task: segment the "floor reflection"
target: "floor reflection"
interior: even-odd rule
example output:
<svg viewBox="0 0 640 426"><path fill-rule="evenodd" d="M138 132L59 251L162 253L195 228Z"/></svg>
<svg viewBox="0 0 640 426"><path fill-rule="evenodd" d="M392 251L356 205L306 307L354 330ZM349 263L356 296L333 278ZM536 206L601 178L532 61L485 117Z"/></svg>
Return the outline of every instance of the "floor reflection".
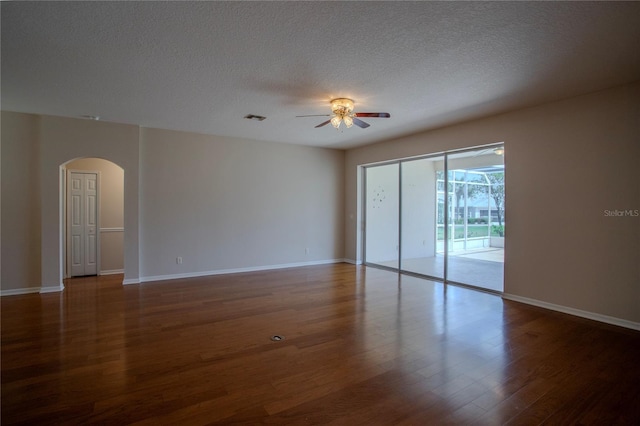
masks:
<svg viewBox="0 0 640 426"><path fill-rule="evenodd" d="M72 280L63 293L35 294L2 298L2 424L134 424L266 424L467 424L542 423L549 415L554 424L615 424L637 412L640 342L638 333L508 301L496 295L363 266L340 264L194 278L126 286L114 277ZM277 333L286 337L275 343L269 337Z"/></svg>
<svg viewBox="0 0 640 426"><path fill-rule="evenodd" d="M503 301L500 297L471 290L373 268L367 268L365 283L367 294L362 325L358 332L363 335L363 344L369 356L367 361L379 365L386 365L397 373L402 372L404 381L412 383L410 387L418 395L430 392L441 398L439 403L446 403L446 399L468 391L482 402L488 394L502 394L504 366L509 362L504 339Z"/></svg>

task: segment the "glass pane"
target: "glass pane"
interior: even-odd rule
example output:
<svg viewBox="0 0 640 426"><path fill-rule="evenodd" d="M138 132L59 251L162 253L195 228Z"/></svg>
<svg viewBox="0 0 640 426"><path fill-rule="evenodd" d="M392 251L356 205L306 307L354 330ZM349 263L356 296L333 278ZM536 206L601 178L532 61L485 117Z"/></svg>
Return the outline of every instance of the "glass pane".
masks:
<svg viewBox="0 0 640 426"><path fill-rule="evenodd" d="M467 182L486 183L486 179L483 173L469 171L466 173L465 180Z"/></svg>
<svg viewBox="0 0 640 426"><path fill-rule="evenodd" d="M492 148L483 148L473 151L449 155L448 164L452 177L456 178L451 196L452 202L451 214L453 226L448 246L447 280L499 291L503 291L504 235L504 160L503 155L497 155Z"/></svg>
<svg viewBox="0 0 640 426"><path fill-rule="evenodd" d="M444 275L443 241L444 223L444 175L441 169L443 165L443 156L418 160L408 161L401 163L402 187L402 251L402 270L443 279Z"/></svg>
<svg viewBox="0 0 640 426"><path fill-rule="evenodd" d="M366 168L366 207L365 262L395 268L399 267L398 245L399 240L399 164L385 165Z"/></svg>

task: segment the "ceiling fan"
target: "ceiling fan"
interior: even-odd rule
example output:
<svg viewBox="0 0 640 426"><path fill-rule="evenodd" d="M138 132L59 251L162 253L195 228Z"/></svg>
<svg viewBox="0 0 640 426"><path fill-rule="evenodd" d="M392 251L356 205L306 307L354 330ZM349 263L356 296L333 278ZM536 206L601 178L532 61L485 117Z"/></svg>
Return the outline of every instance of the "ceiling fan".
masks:
<svg viewBox="0 0 640 426"><path fill-rule="evenodd" d="M345 125L348 129L354 124L359 127L366 128L370 126L369 124L359 119L358 117L381 118L390 118L390 114L383 112L368 113L353 112L354 106L354 102L352 99L344 98L337 98L330 101L332 114L309 115L295 116L298 117L314 117L318 116L331 117L330 119L314 127L319 128L331 123L334 128L338 129L343 121Z"/></svg>

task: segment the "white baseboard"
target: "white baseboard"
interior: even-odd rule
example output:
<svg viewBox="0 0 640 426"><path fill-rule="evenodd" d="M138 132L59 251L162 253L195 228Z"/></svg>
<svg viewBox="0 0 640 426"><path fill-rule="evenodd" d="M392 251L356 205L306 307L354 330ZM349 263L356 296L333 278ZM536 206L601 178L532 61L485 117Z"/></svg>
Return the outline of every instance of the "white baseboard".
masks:
<svg viewBox="0 0 640 426"><path fill-rule="evenodd" d="M207 276L229 274L261 271L290 268L327 264L344 263L345 259L332 259L326 260L305 262L284 264L262 266L241 268L217 270L206 271L164 275L148 276L140 277L139 283L159 281ZM122 283L125 284L134 284L132 283Z"/></svg>
<svg viewBox="0 0 640 426"><path fill-rule="evenodd" d="M515 295L504 293L501 296L506 299L531 305L568 314L618 326L636 330L640 330L640 323L600 314L595 313L555 304Z"/></svg>
<svg viewBox="0 0 640 426"><path fill-rule="evenodd" d="M6 296L19 295L26 294L39 293L40 291L40 287L30 287L28 288L12 289L4 290L0 290L0 297Z"/></svg>
<svg viewBox="0 0 640 426"><path fill-rule="evenodd" d="M363 262L359 260L347 259L349 258L346 258L342 259L343 262L355 265L361 265L362 263Z"/></svg>
<svg viewBox="0 0 640 426"><path fill-rule="evenodd" d="M123 279L123 285L130 285L148 282L198 277L204 276L230 274L236 273L261 271L290 268L328 264L342 263L359 264L350 259L331 259L325 260L284 264L242 268L218 270L198 272L141 277L139 278L127 278ZM34 287L18 289L0 290L0 296L7 296L34 293L44 293L59 292L64 290L64 285L57 286ZM101 275L118 274L124 273L124 270L115 270L111 271L101 271Z"/></svg>
<svg viewBox="0 0 640 426"><path fill-rule="evenodd" d="M117 269L113 270L102 270L99 275L109 275L124 274L124 269Z"/></svg>
<svg viewBox="0 0 640 426"><path fill-rule="evenodd" d="M60 292L64 290L64 285L59 285L57 286L33 287L19 289L15 289L5 290L0 291L0 296L8 296L25 294L42 293L40 294L47 293Z"/></svg>
<svg viewBox="0 0 640 426"><path fill-rule="evenodd" d="M44 286L40 288L40 293L47 293L60 292L64 290L64 285L61 284L57 286Z"/></svg>

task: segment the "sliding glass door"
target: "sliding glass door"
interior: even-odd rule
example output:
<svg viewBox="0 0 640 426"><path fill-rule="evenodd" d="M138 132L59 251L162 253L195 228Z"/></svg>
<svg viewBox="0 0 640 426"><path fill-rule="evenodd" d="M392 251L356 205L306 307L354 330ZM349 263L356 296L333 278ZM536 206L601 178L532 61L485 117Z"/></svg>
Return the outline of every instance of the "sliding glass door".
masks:
<svg viewBox="0 0 640 426"><path fill-rule="evenodd" d="M447 281L461 283L496 291L503 291L504 269L504 166L503 156L496 154L496 148L481 148L448 155L449 183L451 187L451 231L448 245L447 268Z"/></svg>
<svg viewBox="0 0 640 426"><path fill-rule="evenodd" d="M365 263L445 281L473 286L495 291L503 291L504 203L504 147L496 145L415 159L401 160L393 163L365 168L366 197L365 202Z"/></svg>
<svg viewBox="0 0 640 426"><path fill-rule="evenodd" d="M444 163L444 156L439 156L401 162L401 202L401 269L405 271L439 279L444 279L444 252L438 253L438 234L443 229L438 227L437 216L438 211L443 208L443 201L438 195L438 191L436 170Z"/></svg>

